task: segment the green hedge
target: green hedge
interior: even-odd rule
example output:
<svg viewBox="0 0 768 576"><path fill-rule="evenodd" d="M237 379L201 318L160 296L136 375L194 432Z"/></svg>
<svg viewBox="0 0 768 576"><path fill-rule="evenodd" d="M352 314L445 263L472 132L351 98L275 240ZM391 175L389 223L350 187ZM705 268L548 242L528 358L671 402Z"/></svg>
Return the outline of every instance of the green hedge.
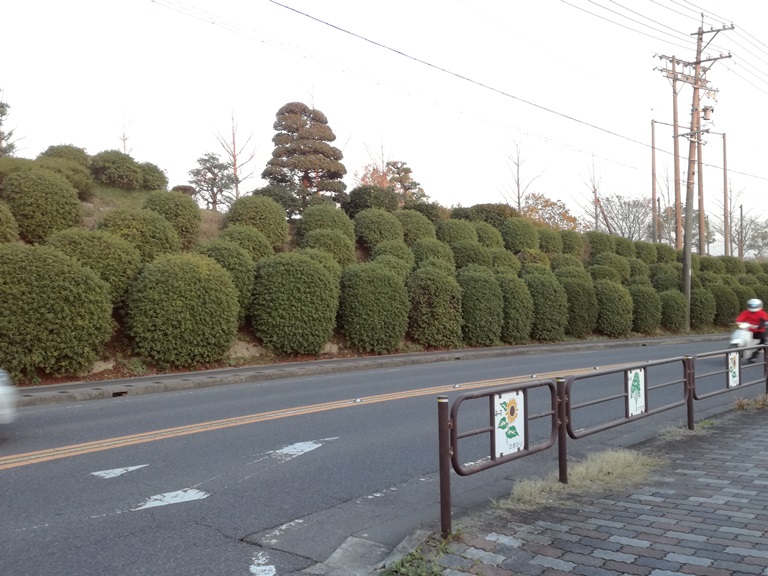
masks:
<svg viewBox="0 0 768 576"><path fill-rule="evenodd" d="M274 251L280 251L289 239L289 228L286 218L285 208L273 199L262 195L240 197L234 201L225 216L223 224L225 228L231 225L247 225L256 228L266 237Z"/></svg>
<svg viewBox="0 0 768 576"><path fill-rule="evenodd" d="M598 332L610 337L625 337L630 334L633 322L633 307L632 298L628 289L618 283L608 280L600 280L594 283L598 307L598 314L596 328Z"/></svg>
<svg viewBox="0 0 768 576"><path fill-rule="evenodd" d="M404 235L403 228L400 222L391 212L378 208L370 208L360 211L354 218L354 226L357 242L370 250L380 243L390 241L404 241Z"/></svg>
<svg viewBox="0 0 768 576"><path fill-rule="evenodd" d="M584 268L582 259L572 254L559 254L553 256L550 260L550 266L553 271L557 270L559 268L573 266L580 268Z"/></svg>
<svg viewBox="0 0 768 576"><path fill-rule="evenodd" d="M333 255L325 250L314 248L300 248L293 251L293 253L306 256L318 263L331 275L337 288L340 281L342 271L342 267L336 260Z"/></svg>
<svg viewBox="0 0 768 576"><path fill-rule="evenodd" d="M749 260L742 261L746 274L757 275L762 274L763 270L759 263L755 261Z"/></svg>
<svg viewBox="0 0 768 576"><path fill-rule="evenodd" d="M138 210L123 208L118 208L107 213L99 223L98 228L121 237L129 242L139 251L143 263L149 262L161 255L179 252L182 247L178 234L172 225L161 215L153 210L143 209Z"/></svg>
<svg viewBox="0 0 768 576"><path fill-rule="evenodd" d="M415 241L411 247L414 254L416 266L420 267L421 263L429 259L434 258L446 261L455 269L455 261L451 247L439 240L426 238Z"/></svg>
<svg viewBox="0 0 768 576"><path fill-rule="evenodd" d="M194 199L187 195L180 192L153 191L149 193L142 207L157 212L168 220L177 232L183 248L188 249L196 242L200 234L201 218L200 210Z"/></svg>
<svg viewBox="0 0 768 576"><path fill-rule="evenodd" d="M116 150L107 150L98 153L92 157L90 166L94 179L98 182L113 187L125 190L136 190L141 188L143 184L143 172L138 163L129 155Z"/></svg>
<svg viewBox="0 0 768 576"><path fill-rule="evenodd" d="M737 257L733 256L719 256L719 260L722 262L724 269L725 273L734 276L740 274L746 273L746 269L744 265L744 262Z"/></svg>
<svg viewBox="0 0 768 576"><path fill-rule="evenodd" d="M271 256L275 253L271 243L267 237L259 230L253 226L242 224L232 224L223 229L219 234L218 238L234 243L245 250L250 256L254 263Z"/></svg>
<svg viewBox="0 0 768 576"><path fill-rule="evenodd" d="M615 253L616 246L615 243L615 237L599 231L591 230L584 233L586 244L586 250L591 263L600 253L607 252Z"/></svg>
<svg viewBox="0 0 768 576"><path fill-rule="evenodd" d="M78 199L84 202L88 202L92 200L94 183L90 170L79 163L61 158L42 157L35 162L38 166L56 173L65 178L77 191Z"/></svg>
<svg viewBox="0 0 768 576"><path fill-rule="evenodd" d="M553 274L546 275L542 274L533 274L523 277L533 300L534 312L531 333L533 339L545 341L558 341L564 338L568 314L567 296L564 288Z"/></svg>
<svg viewBox="0 0 768 576"><path fill-rule="evenodd" d="M755 286L760 284L760 282L756 276L744 273L746 274L739 274L735 277L739 284L747 286Z"/></svg>
<svg viewBox="0 0 768 576"><path fill-rule="evenodd" d="M671 246L664 244L659 243L655 244L657 253L657 263L675 263L677 260L677 254L675 249Z"/></svg>
<svg viewBox="0 0 768 576"><path fill-rule="evenodd" d="M648 264L644 261L639 258L628 258L627 261L629 265L630 269L629 277L646 277L650 278L650 269Z"/></svg>
<svg viewBox="0 0 768 576"><path fill-rule="evenodd" d="M503 296L503 318L501 334L501 340L508 344L526 344L530 339L530 335L533 318L533 301L526 283L512 272L497 268L496 277Z"/></svg>
<svg viewBox="0 0 768 576"><path fill-rule="evenodd" d="M598 306L593 282L587 279L579 278L560 277L558 278L566 293L568 309L566 328L566 334L575 338L583 338L594 332L597 322Z"/></svg>
<svg viewBox="0 0 768 576"><path fill-rule="evenodd" d="M736 295L741 305L742 309L746 308L746 304L749 299L755 298L757 294L754 286L746 286L735 284L730 286Z"/></svg>
<svg viewBox="0 0 768 576"><path fill-rule="evenodd" d="M462 290L462 336L465 343L470 346L496 346L500 341L503 323L504 303L501 289L492 270L486 267L474 265L470 265L458 271L457 276L457 281Z"/></svg>
<svg viewBox="0 0 768 576"><path fill-rule="evenodd" d="M649 266L653 264L657 263L657 244L641 241L635 241L635 249L636 257L644 262Z"/></svg>
<svg viewBox="0 0 768 576"><path fill-rule="evenodd" d="M367 263L349 266L342 272L339 311L340 328L346 339L347 344L358 351L366 353L386 354L398 350L405 336L408 326L409 300L403 279L384 265Z"/></svg>
<svg viewBox="0 0 768 576"><path fill-rule="evenodd" d="M681 289L681 278L680 273L676 267L672 264L655 264L650 266L651 281L655 289L660 293L668 290Z"/></svg>
<svg viewBox="0 0 768 576"><path fill-rule="evenodd" d="M18 225L8 205L4 202L0 202L0 243L13 242L19 239L19 230Z"/></svg>
<svg viewBox="0 0 768 576"><path fill-rule="evenodd" d="M615 253L620 256L627 258L632 258L636 257L636 249L635 244L632 240L619 236L615 236Z"/></svg>
<svg viewBox="0 0 768 576"><path fill-rule="evenodd" d="M483 266L490 268L493 266L492 256L490 250L476 241L465 240L456 242L450 246L452 250L457 270L461 269L472 264Z"/></svg>
<svg viewBox="0 0 768 576"><path fill-rule="evenodd" d="M319 204L321 205L310 206L305 209L300 220L296 223L296 235L301 245L309 233L321 229L330 229L338 231L346 236L353 242L355 241L355 230L353 221L341 210L330 204Z"/></svg>
<svg viewBox="0 0 768 576"><path fill-rule="evenodd" d="M671 332L680 332L685 328L686 305L686 300L684 295L679 289L671 289L659 293L662 305L662 315L661 326Z"/></svg>
<svg viewBox="0 0 768 576"><path fill-rule="evenodd" d="M592 265L587 269L593 281L604 280L609 280L621 284L622 280L620 273L613 267L605 265Z"/></svg>
<svg viewBox="0 0 768 576"><path fill-rule="evenodd" d="M483 221L473 221L472 224L476 231L478 242L485 247L490 248L504 248L504 242L499 230L488 223Z"/></svg>
<svg viewBox="0 0 768 576"><path fill-rule="evenodd" d="M510 218L505 221L500 230L503 238L505 247L513 253L517 253L525 249L532 249L537 250L539 246L539 235L538 230L530 220L523 218Z"/></svg>
<svg viewBox="0 0 768 576"><path fill-rule="evenodd" d="M519 275L523 278L529 275L542 275L553 276L553 272L547 265L535 263L528 263L522 265Z"/></svg>
<svg viewBox="0 0 768 576"><path fill-rule="evenodd" d="M691 328L696 329L700 329L712 326L716 313L716 300L712 293L708 289L702 288L691 290L691 300L690 323Z"/></svg>
<svg viewBox="0 0 768 576"><path fill-rule="evenodd" d="M563 253L563 242L562 237L558 230L556 230L549 228L538 228L539 242L539 249L550 256L558 255Z"/></svg>
<svg viewBox="0 0 768 576"><path fill-rule="evenodd" d="M335 280L321 264L304 255L293 253L282 253L257 262L250 314L254 332L268 347L285 354L319 354L329 339L334 329L338 304L338 293ZM317 229L314 234L322 231ZM341 232L331 230L327 232Z"/></svg>
<svg viewBox="0 0 768 576"><path fill-rule="evenodd" d="M400 240L393 240L391 241L385 241L376 245L372 253L372 257L375 259L385 255L395 257L407 263L409 271L415 266L415 257L413 252L405 242Z"/></svg>
<svg viewBox="0 0 768 576"><path fill-rule="evenodd" d="M405 281L413 269L407 262L394 256L385 254L372 259L371 262L382 266L393 272L400 278Z"/></svg>
<svg viewBox="0 0 768 576"><path fill-rule="evenodd" d="M412 246L417 240L424 239L436 239L436 229L432 221L418 211L409 209L404 209L394 212L395 217L399 220L403 228L404 236L404 240L407 245Z"/></svg>
<svg viewBox="0 0 768 576"><path fill-rule="evenodd" d="M255 269L255 263L249 252L236 243L221 237L200 243L194 247L193 252L213 259L229 273L238 294L239 313L238 318L238 324L242 323L247 313L253 285L253 280Z"/></svg>
<svg viewBox="0 0 768 576"><path fill-rule="evenodd" d="M476 230L472 223L466 220L450 219L437 223L436 230L437 239L449 245L461 241L470 241L477 242L478 239Z"/></svg>
<svg viewBox="0 0 768 576"><path fill-rule="evenodd" d="M49 158L52 159L64 159L75 163L86 169L90 170L91 158L84 148L77 147L73 145L51 145L44 151L38 155L37 159Z"/></svg>
<svg viewBox="0 0 768 576"><path fill-rule="evenodd" d="M414 341L423 346L433 348L454 348L460 346L462 335L462 303L461 288L454 277L436 267L431 266L418 269L412 273L407 282L410 303L409 322L409 334Z"/></svg>
<svg viewBox="0 0 768 576"><path fill-rule="evenodd" d="M585 245L585 239L583 235L573 230L560 230L563 247L563 253L573 255L580 259L584 259Z"/></svg>
<svg viewBox="0 0 768 576"><path fill-rule="evenodd" d="M452 277L455 277L455 266L451 263L439 258L429 258L418 265L418 269L429 268L435 268L447 274Z"/></svg>
<svg viewBox="0 0 768 576"><path fill-rule="evenodd" d="M618 272L621 283L625 283L629 278L632 271L631 266L627 258L610 252L604 252L597 255L592 261L592 265L604 265L612 268Z"/></svg>
<svg viewBox="0 0 768 576"><path fill-rule="evenodd" d="M167 191L168 183L168 179L164 171L154 164L150 162L144 162L139 164L142 174L142 182L141 189L149 191Z"/></svg>
<svg viewBox="0 0 768 576"><path fill-rule="evenodd" d="M522 265L533 264L540 264L550 269L550 263L549 256L545 253L537 249L524 249L515 254Z"/></svg>
<svg viewBox="0 0 768 576"><path fill-rule="evenodd" d="M391 213L397 209L399 202L399 196L394 190L378 186L368 185L356 187L349 192L349 197L347 201L342 203L342 208L349 218L354 219L356 215L364 210L374 208L384 210Z"/></svg>
<svg viewBox="0 0 768 576"><path fill-rule="evenodd" d="M496 269L509 270L513 271L514 274L518 274L522 266L518 258L511 252L503 248L490 248L489 251L492 263L492 267Z"/></svg>
<svg viewBox="0 0 768 576"><path fill-rule="evenodd" d="M91 368L113 331L112 307L108 285L93 271L81 265L74 259L51 247L5 243L0 245L0 359L0 365L15 377L34 377L38 371L54 375L81 374Z"/></svg>
<svg viewBox="0 0 768 576"><path fill-rule="evenodd" d="M316 229L306 234L303 238L301 244L301 248L315 248L324 250L332 255L339 265L343 268L355 262L356 258L354 241L341 231L336 229Z"/></svg>
<svg viewBox="0 0 768 576"><path fill-rule="evenodd" d="M705 256L700 259L700 272L710 272L716 274L721 275L725 273L725 267L724 263L720 258L716 257L709 256Z"/></svg>
<svg viewBox="0 0 768 576"><path fill-rule="evenodd" d="M592 278L589 272L582 266L566 266L555 269L554 273L558 279L572 278L576 278L592 283Z"/></svg>
<svg viewBox="0 0 768 576"><path fill-rule="evenodd" d="M632 299L633 308L632 315L632 329L636 332L646 334L653 334L657 332L661 326L662 314L662 305L660 295L650 286L644 286L635 284L627 287Z"/></svg>
<svg viewBox="0 0 768 576"><path fill-rule="evenodd" d="M732 289L722 284L711 284L706 287L713 295L715 302L715 315L713 321L716 326L727 326L731 324L742 310L738 298Z"/></svg>

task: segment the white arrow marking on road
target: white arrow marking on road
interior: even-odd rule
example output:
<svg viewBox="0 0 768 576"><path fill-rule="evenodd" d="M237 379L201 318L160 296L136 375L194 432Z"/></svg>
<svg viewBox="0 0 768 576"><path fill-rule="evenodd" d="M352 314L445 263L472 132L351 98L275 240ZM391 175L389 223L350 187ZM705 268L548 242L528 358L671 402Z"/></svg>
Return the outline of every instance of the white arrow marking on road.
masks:
<svg viewBox="0 0 768 576"><path fill-rule="evenodd" d="M155 507L185 502L207 498L210 494L200 490L190 488L186 488L178 491L152 496L142 505L131 510L140 510Z"/></svg>
<svg viewBox="0 0 768 576"><path fill-rule="evenodd" d="M290 445L278 450L267 452L266 454L282 461L287 461L316 449L322 446L324 442L328 442L339 438L337 437L332 437L315 441L301 442Z"/></svg>
<svg viewBox="0 0 768 576"><path fill-rule="evenodd" d="M120 476L121 475L147 466L149 465L137 465L139 466L134 466L95 472L93 472L90 474L104 479L108 479Z"/></svg>
<svg viewBox="0 0 768 576"><path fill-rule="evenodd" d="M264 552L259 552L253 557L253 561L249 569L250 573L257 576L274 576L278 573L273 565L266 565L269 561L267 556Z"/></svg>

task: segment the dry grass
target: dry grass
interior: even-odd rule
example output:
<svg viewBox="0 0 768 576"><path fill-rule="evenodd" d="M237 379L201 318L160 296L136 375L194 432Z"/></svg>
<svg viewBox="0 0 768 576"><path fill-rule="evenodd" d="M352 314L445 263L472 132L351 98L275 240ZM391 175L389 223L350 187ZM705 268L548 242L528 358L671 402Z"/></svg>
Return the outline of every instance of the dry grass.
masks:
<svg viewBox="0 0 768 576"><path fill-rule="evenodd" d="M529 509L567 504L571 496L596 492L622 490L643 483L648 477L651 471L663 465L663 460L628 450L617 449L591 454L584 460L569 466L568 484L559 483L557 474L553 474L544 479L522 480L515 485L511 495L497 503L499 507L511 509Z"/></svg>
<svg viewBox="0 0 768 576"><path fill-rule="evenodd" d="M750 399L740 398L736 398L735 403L735 409L740 411L747 410L762 410L768 408L768 395L763 394L755 398Z"/></svg>

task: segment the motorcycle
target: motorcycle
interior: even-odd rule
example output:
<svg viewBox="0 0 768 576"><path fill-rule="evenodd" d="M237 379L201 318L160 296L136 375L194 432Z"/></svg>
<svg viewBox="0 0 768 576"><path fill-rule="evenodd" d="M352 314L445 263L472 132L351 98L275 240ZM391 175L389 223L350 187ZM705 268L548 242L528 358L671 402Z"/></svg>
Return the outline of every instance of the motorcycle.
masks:
<svg viewBox="0 0 768 576"><path fill-rule="evenodd" d="M746 348L759 345L759 340L755 338L751 329L758 328L758 326L745 322L738 322L730 338L729 349L738 350L740 351L740 358L744 359L747 355L756 354L758 350L746 350Z"/></svg>

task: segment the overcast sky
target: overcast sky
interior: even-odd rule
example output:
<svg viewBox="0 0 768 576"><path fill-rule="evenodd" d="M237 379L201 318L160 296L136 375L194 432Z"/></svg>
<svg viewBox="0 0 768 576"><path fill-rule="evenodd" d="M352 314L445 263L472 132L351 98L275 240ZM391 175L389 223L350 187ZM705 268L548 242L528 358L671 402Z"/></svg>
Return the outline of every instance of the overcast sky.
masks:
<svg viewBox="0 0 768 576"><path fill-rule="evenodd" d="M391 0L384 2L341 0L155 0L28 0L11 2L3 9L2 33L5 50L0 78L4 98L12 107L7 127L16 129L20 156L34 157L51 144L74 144L93 154L106 149L122 149L121 134L126 133L128 151L136 160L154 162L168 173L171 185L186 184L197 159L207 152L222 152L215 135L228 133L231 114L236 116L241 140L252 135L254 177L245 184L247 191L265 184L259 176L271 154L275 112L287 102L300 101L325 113L343 152L348 190L354 186L354 177L373 157L406 161L430 198L446 206L505 201L513 185L510 156L518 142L524 161L521 178L534 191L564 202L579 215L592 197L587 186L593 162L601 193L651 197L651 120L672 123L672 87L656 68L665 65L655 54L695 60L695 35L703 13L705 30L733 24L736 30L718 33L704 55L732 54L732 58L716 61L706 77L718 91L711 130L727 133L729 180L747 214L768 217L764 199L768 177L765 104L768 100L768 46L760 40L768 14L768 3L756 0L616 0ZM723 210L722 137L707 135L705 179L706 210L719 215ZM666 189L665 172L672 173L672 128L656 127L659 194ZM689 125L692 89L685 85L679 95L680 124ZM689 142L681 140L683 181Z"/></svg>

